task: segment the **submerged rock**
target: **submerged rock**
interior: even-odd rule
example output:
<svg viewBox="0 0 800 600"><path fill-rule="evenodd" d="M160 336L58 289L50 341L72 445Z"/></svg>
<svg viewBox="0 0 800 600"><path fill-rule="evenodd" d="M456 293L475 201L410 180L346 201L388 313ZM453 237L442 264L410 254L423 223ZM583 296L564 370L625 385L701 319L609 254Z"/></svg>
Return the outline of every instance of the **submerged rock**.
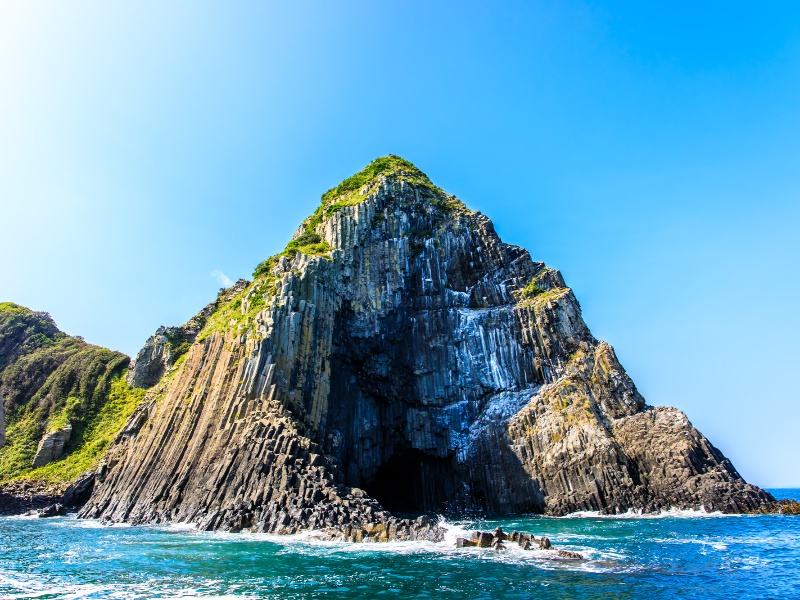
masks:
<svg viewBox="0 0 800 600"><path fill-rule="evenodd" d="M677 409L648 407L608 344L594 338L583 321L579 303L559 272L531 259L527 250L501 242L489 220L438 189L416 167L396 157L383 157L324 196L322 207L299 228L285 253L260 264L250 281L212 306L192 333L185 360L167 369L108 452L98 472L95 490L80 516L135 523L193 522L201 528L292 533L313 528L335 540L442 539L437 524L397 519L389 513L477 509L497 514L540 513L559 515L582 509L613 513L632 509L655 510L673 506L738 512L764 509L773 500L766 492L745 483L727 459ZM143 373L160 360L155 339L133 367ZM537 547L546 542L518 535L519 546ZM482 547L491 547L494 535L475 540Z"/></svg>

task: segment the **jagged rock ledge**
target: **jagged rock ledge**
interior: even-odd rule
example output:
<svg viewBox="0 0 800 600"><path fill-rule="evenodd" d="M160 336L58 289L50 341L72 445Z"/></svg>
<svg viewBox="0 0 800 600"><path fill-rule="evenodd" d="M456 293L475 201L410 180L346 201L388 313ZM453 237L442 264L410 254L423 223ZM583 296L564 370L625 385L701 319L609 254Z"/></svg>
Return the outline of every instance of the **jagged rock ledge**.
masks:
<svg viewBox="0 0 800 600"><path fill-rule="evenodd" d="M584 558L580 553L554 548L549 539L545 535L538 539L532 534L514 531L508 535L501 527L497 527L494 532L474 531L470 538L456 538L456 548L476 547L481 548L492 548L497 551L507 550L506 542L517 543L521 549L527 551L537 549L554 551L558 557L573 560L580 560Z"/></svg>
<svg viewBox="0 0 800 600"><path fill-rule="evenodd" d="M91 494L95 479L95 473L90 471L83 474L70 484L65 483L55 484L49 482L23 479L10 481L0 485L0 515L13 515L30 514L57 505L72 509L80 509L88 500Z"/></svg>
<svg viewBox="0 0 800 600"><path fill-rule="evenodd" d="M13 480L0 485L0 515L19 515L39 510L61 501L66 485L55 485L47 482L24 480Z"/></svg>

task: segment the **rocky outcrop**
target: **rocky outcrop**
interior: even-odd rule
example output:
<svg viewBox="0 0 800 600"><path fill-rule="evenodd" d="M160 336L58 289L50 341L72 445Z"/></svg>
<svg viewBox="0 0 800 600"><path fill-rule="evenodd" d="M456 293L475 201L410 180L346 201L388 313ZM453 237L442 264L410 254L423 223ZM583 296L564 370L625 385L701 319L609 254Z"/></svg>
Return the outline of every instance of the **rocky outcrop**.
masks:
<svg viewBox="0 0 800 600"><path fill-rule="evenodd" d="M166 333L166 328L162 326L156 330L154 335L150 337L129 366L127 376L127 383L133 387L148 388L154 385L160 380L164 373L174 362L172 348ZM170 328L174 330L179 328Z"/></svg>
<svg viewBox="0 0 800 600"><path fill-rule="evenodd" d="M0 485L0 515L10 515L27 513L31 511L36 511L61 501L65 486L41 481L19 480L13 480Z"/></svg>
<svg viewBox="0 0 800 600"><path fill-rule="evenodd" d="M543 550L557 550L551 544L549 538L545 537L537 538L532 534L514 531L509 534L503 531L502 527L497 527L494 532L480 531L474 531L470 538L457 538L455 545L459 548L469 547L490 548L497 550L505 550L508 542L515 543L524 550L538 549ZM581 554L560 550L557 552L564 557L578 559L582 558Z"/></svg>
<svg viewBox="0 0 800 600"><path fill-rule="evenodd" d="M490 221L432 185L412 164L386 156L324 196L321 208L300 227L286 252L259 265L254 280L209 313L180 365L167 371L112 446L98 474L94 493L80 515L136 523L174 521L194 522L204 529L247 529L285 533L312 528L351 540L378 530L383 537L437 536L435 526L399 521L386 511L415 512L479 509L494 513L653 510L674 505L736 512L758 510L773 500L767 493L745 483L732 466L677 410L649 408L607 344L594 338L583 321L579 304L559 272L531 259L527 251L501 242Z"/></svg>
<svg viewBox="0 0 800 600"><path fill-rule="evenodd" d="M154 334L150 337L129 366L127 376L127 383L131 386L141 388L150 388L159 382L163 376L190 347L210 315L223 303L229 301L250 283L241 279L229 288L220 290L218 298L207 306L185 324L179 327L159 327Z"/></svg>
<svg viewBox="0 0 800 600"><path fill-rule="evenodd" d="M61 500L61 504L68 507L79 507L84 505L90 497L94 486L95 478L95 472L89 471L80 476L64 490Z"/></svg>
<svg viewBox="0 0 800 600"><path fill-rule="evenodd" d="M48 518L58 516L66 516L66 509L63 505L59 503L55 503L48 506L39 510L37 514L39 518Z"/></svg>
<svg viewBox="0 0 800 600"><path fill-rule="evenodd" d="M68 422L64 427L45 433L38 445L36 454L33 461L33 467L41 467L60 458L66 444L70 439L72 431L72 425Z"/></svg>
<svg viewBox="0 0 800 600"><path fill-rule="evenodd" d="M793 500L784 499L786 500L777 500L777 512L781 514L792 515L800 515L800 502Z"/></svg>

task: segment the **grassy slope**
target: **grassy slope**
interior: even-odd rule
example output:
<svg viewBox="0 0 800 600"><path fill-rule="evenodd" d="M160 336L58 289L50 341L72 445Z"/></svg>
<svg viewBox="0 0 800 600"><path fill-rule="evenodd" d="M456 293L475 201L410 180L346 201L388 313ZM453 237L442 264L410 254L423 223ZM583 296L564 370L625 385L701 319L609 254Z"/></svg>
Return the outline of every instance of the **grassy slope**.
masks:
<svg viewBox="0 0 800 600"><path fill-rule="evenodd" d="M129 358L122 354L87 344L81 339L69 336L58 330L48 314L35 312L12 303L0 303L0 382L6 407L6 446L0 449L0 482L13 478L41 478L55 483L71 481L81 473L95 466L108 444L143 397L145 392L127 387L124 377ZM73 425L72 435L61 460L34 470L32 464L39 441L44 433L63 427L68 421Z"/></svg>
<svg viewBox="0 0 800 600"><path fill-rule="evenodd" d="M123 373L111 379L107 400L96 414L84 426L80 441L76 443L74 449L61 459L39 468L26 471L20 475L27 478L54 482L73 481L82 473L95 468L109 444L122 428L145 395L145 390L128 387Z"/></svg>

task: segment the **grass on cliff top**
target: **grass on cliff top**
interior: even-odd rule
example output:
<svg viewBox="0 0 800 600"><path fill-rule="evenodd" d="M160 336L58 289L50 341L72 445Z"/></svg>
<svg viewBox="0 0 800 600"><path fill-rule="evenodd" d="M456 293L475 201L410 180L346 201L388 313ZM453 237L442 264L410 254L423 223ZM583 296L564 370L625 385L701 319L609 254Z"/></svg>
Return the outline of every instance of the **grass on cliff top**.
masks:
<svg viewBox="0 0 800 600"><path fill-rule="evenodd" d="M145 390L127 386L124 372L111 378L107 401L86 424L74 423L70 441L66 445L64 457L45 466L34 469L32 463L38 443L38 426L33 413L29 413L10 426L7 431L7 445L0 450L0 482L10 479L33 479L56 483L71 482L81 474L96 467L110 443L125 424L135 409L144 398ZM57 414L48 424L48 430L55 429L67 422Z"/></svg>
<svg viewBox="0 0 800 600"><path fill-rule="evenodd" d="M260 271L253 282L228 301L218 307L208 319L196 340L201 341L214 333L219 332L242 329L242 333L256 315L266 304L266 299L274 296L277 292L276 283L280 280L270 274L279 255L263 262L269 263Z"/></svg>
<svg viewBox="0 0 800 600"><path fill-rule="evenodd" d="M298 238L290 241L282 252L259 263L253 272L253 276L257 277L270 273L278 258L282 256L293 258L297 252L313 256L326 256L333 248L315 231L324 218L328 218L342 208L359 204L368 198L368 194L360 194L361 188L375 184L381 175L399 181L404 181L416 187L430 192L432 204L443 210L449 212L463 206L460 202L449 196L431 182L427 175L410 162L398 156L390 154L376 159L359 172L343 181L322 195L321 202L315 212L303 222L304 231Z"/></svg>
<svg viewBox="0 0 800 600"><path fill-rule="evenodd" d="M268 258L257 265L253 272L254 282L234 298L217 309L206 324L198 339L202 340L212 333L235 329L243 329L254 315L266 303L264 298L275 294L275 283L277 279L272 273L281 257L294 258L298 252L310 256L328 256L333 249L316 230L324 218L328 218L343 207L356 205L367 199L368 195L359 193L363 188L377 183L380 176L406 182L429 193L433 205L447 213L464 207L461 203L434 185L426 175L410 162L395 155L389 155L376 159L359 172L323 194L320 204L313 214L302 222L303 231L297 238L290 241L282 252Z"/></svg>
<svg viewBox="0 0 800 600"><path fill-rule="evenodd" d="M322 208L328 207L334 199L359 191L364 186L375 182L380 175L393 176L399 180L406 181L414 186L426 188L432 192L440 194L444 193L441 189L435 186L425 174L410 162L398 156L390 154L376 159L359 172L343 181L338 185L324 193L322 197ZM328 214L332 214L336 209L332 209Z"/></svg>
<svg viewBox="0 0 800 600"><path fill-rule="evenodd" d="M16 304L12 302L0 302L0 314L5 313L12 315L29 315L33 314L33 311L25 307Z"/></svg>
<svg viewBox="0 0 800 600"><path fill-rule="evenodd" d="M524 308L532 308L540 310L547 304L552 301L559 299L571 289L567 287L555 288L547 290L540 288L533 290L529 296L521 295L517 295L517 306Z"/></svg>

